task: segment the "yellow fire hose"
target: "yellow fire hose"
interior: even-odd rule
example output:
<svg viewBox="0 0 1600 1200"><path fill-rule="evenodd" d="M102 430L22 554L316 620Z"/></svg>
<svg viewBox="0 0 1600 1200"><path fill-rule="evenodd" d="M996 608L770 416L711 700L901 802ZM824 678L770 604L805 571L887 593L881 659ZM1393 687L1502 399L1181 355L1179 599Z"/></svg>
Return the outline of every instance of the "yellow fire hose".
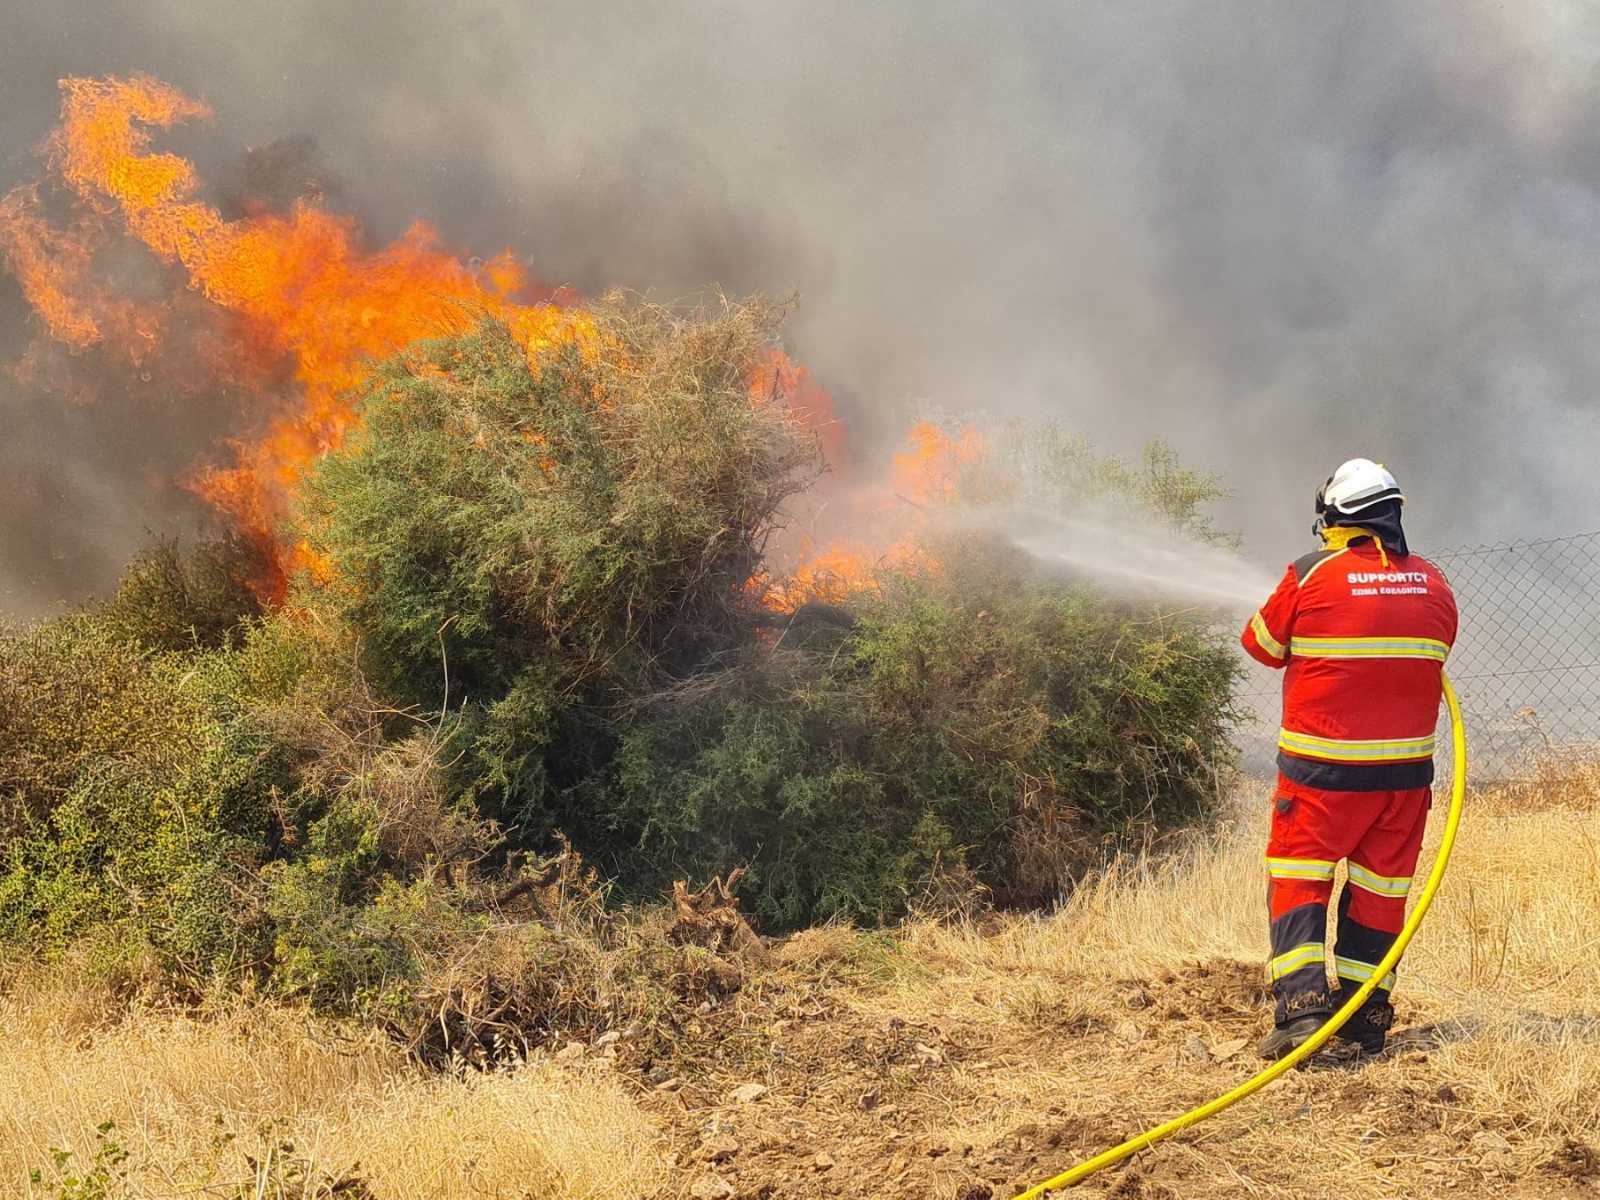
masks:
<svg viewBox="0 0 1600 1200"><path fill-rule="evenodd" d="M1090 1176L1175 1133L1195 1125L1256 1092L1318 1051L1364 1003L1379 983L1393 970L1421 923L1440 886L1452 850L1460 820L1467 772L1465 735L1458 699L1447 677L1443 679L1443 694L1451 718L1454 773L1450 806L1442 839L1425 887L1392 947L1369 978L1308 1041L1235 1089L1168 1122L1143 1133L1021 1193L1015 1200L1036 1200L1051 1191L1073 1186Z"/></svg>

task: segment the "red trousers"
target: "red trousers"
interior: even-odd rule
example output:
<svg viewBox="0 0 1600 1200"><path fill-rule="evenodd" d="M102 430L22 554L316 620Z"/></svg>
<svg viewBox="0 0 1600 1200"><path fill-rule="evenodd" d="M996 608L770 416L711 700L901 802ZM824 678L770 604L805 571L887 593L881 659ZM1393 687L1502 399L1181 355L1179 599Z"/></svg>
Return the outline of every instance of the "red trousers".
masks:
<svg viewBox="0 0 1600 1200"><path fill-rule="evenodd" d="M1330 1012L1338 997L1328 987L1324 942L1327 910L1338 862L1348 859L1348 877L1339 904L1334 966L1341 987L1355 987L1369 979L1404 924L1405 908L1431 802L1431 789L1361 792L1323 790L1295 783L1279 775L1267 851L1272 952L1270 968L1280 1023L1305 1014ZM1392 971L1374 993L1374 999L1385 1003L1395 980Z"/></svg>

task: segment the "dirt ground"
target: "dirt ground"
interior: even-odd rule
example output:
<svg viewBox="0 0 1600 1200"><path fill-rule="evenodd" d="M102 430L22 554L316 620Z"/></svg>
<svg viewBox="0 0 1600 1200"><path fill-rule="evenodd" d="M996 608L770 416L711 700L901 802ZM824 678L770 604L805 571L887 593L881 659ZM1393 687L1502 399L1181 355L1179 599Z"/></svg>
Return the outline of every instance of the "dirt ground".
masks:
<svg viewBox="0 0 1600 1200"><path fill-rule="evenodd" d="M1260 1069L1254 1045L1270 1024L1259 901L1259 833L1249 818L1187 859L1108 878L1052 919L1019 921L995 930L922 930L874 965L858 936L823 929L800 935L778 950L787 965L686 1027L681 1058L616 1061L642 1091L642 1106L668 1130L672 1186L680 1196L782 1198L900 1195L962 1200L1007 1197L1233 1087ZM1592 805L1527 810L1525 796L1501 806L1480 797L1440 899L1402 968L1390 1048L1373 1060L1328 1052L1235 1107L1081 1186L1078 1194L1145 1198L1414 1196L1590 1197L1600 1195L1600 960L1592 933L1600 913L1600 824Z"/></svg>
<svg viewBox="0 0 1600 1200"><path fill-rule="evenodd" d="M1115 980L1110 995L1090 997L1020 1027L958 1014L899 1017L889 1005L836 986L779 986L739 997L684 1029L696 1050L689 1059L639 1060L613 1042L617 1069L640 1086L643 1107L667 1128L675 1193L693 1197L794 1198L900 1195L982 1200L1005 1198L1237 1084L1258 1068L1253 1046L1271 1018L1259 964L1216 958L1155 976ZM1516 1114L1480 1112L1433 1060L1446 1040L1471 1036L1468 1030L1430 1023L1402 998L1396 1044L1380 1059L1363 1062L1329 1053L1225 1115L1080 1187L1080 1194L1156 1200L1227 1195L1408 1195L1443 1186L1460 1196L1556 1197L1600 1195L1600 1139L1528 1141L1515 1138ZM1361 1159L1360 1185L1339 1181L1338 1160ZM1279 1152L1249 1144L1246 1164L1234 1160L1235 1144L1264 1141Z"/></svg>

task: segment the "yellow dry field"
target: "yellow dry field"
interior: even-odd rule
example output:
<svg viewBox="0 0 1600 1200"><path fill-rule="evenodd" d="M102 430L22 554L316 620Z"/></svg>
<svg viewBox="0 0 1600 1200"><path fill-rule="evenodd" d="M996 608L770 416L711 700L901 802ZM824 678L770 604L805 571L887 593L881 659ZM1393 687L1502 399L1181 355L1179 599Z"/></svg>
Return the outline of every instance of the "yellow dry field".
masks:
<svg viewBox="0 0 1600 1200"><path fill-rule="evenodd" d="M1243 795L1239 823L1187 849L1112 872L1051 918L999 921L984 929L917 925L892 938L824 928L790 938L730 1002L690 1012L647 1053L632 1035L540 1058L517 1070L458 1078L414 1069L392 1049L264 1004L186 1017L137 1009L109 1019L103 997L60 974L13 974L0 1013L0 1194L60 1197L528 1197L728 1197L929 1196L952 1200L993 1200L1229 1088L1257 1069L1251 1046L1269 1022L1259 966L1265 943L1260 852L1262 795ZM1600 1196L1600 813L1591 779L1479 795L1472 800L1449 879L1401 972L1399 1046L1375 1062L1323 1061L1078 1191L1126 1198ZM128 1157L102 1151L107 1186L92 1178L99 1124Z"/></svg>
<svg viewBox="0 0 1600 1200"><path fill-rule="evenodd" d="M126 1182L103 1189L107 1197L389 1197L393 1198L658 1196L665 1180L660 1132L613 1074L596 1065L545 1066L459 1079L416 1072L393 1049L375 1040L344 1041L298 1014L259 1007L195 1020L135 1011L102 1029L92 996L77 996L58 978L42 993L16 990L0 1012L0 1196L62 1196L64 1200L98 1200L99 1192L70 1190L92 1176L97 1150L106 1161L98 1126L114 1121L108 1140L126 1152ZM51 1150L69 1148L74 1156L56 1170ZM42 1182L32 1185L27 1176L42 1167Z"/></svg>

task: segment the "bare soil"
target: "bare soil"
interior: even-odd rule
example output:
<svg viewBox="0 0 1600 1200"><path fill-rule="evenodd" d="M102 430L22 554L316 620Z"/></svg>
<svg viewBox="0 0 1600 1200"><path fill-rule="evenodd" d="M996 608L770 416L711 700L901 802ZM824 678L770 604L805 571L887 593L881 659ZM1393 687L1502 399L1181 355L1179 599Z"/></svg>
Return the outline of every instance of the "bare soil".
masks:
<svg viewBox="0 0 1600 1200"><path fill-rule="evenodd" d="M951 1013L899 1015L857 983L771 977L717 1007L705 1007L679 1031L678 1052L646 1057L621 1040L599 1050L638 1091L641 1105L668 1130L674 1195L764 1200L895 1195L1000 1200L1232 1087L1259 1068L1253 1047L1271 1019L1260 964L1217 958L1145 978L1115 980L1102 1013L1085 1016L1076 1004L1024 1024ZM1429 1054L1442 1035L1400 996L1396 1044L1380 1059L1362 1060L1331 1053L1229 1113L1085 1184L1080 1194L1159 1200L1222 1195L1350 1195L1330 1176L1320 1184L1296 1171L1294 1158L1321 1159L1312 1146L1346 1145L1365 1157L1363 1175L1396 1167L1394 1195L1411 1194L1404 1179L1420 1176L1468 1196L1572 1197L1600 1195L1600 1143L1568 1138L1542 1149L1533 1174L1503 1129L1514 1114L1482 1114L1437 1074ZM1230 1167L1230 1143L1246 1132L1266 1130L1282 1145L1279 1168L1252 1182Z"/></svg>

